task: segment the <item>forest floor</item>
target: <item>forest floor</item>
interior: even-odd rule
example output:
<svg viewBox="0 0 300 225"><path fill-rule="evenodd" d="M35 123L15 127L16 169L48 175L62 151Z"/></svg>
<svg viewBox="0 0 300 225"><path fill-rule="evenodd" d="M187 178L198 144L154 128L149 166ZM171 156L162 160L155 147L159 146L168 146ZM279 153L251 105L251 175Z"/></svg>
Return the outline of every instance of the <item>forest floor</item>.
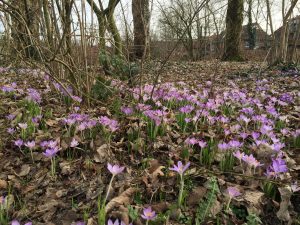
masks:
<svg viewBox="0 0 300 225"><path fill-rule="evenodd" d="M300 224L300 187L300 148L300 72L295 68L267 68L258 63L230 63L212 61L192 63L169 63L159 72L158 83L153 89L151 81L158 77L150 68L160 68L158 63L151 64L148 71L140 82L141 86L129 87L126 82L115 79L110 82L112 93L103 92L103 86L95 87L95 97L101 96L101 101L107 105L86 107L78 96L69 97L63 87L46 74L38 70L1 68L0 77L0 224L9 224L14 219L24 222L30 221L34 224L83 224L98 224L101 216L99 204L108 195L104 208L107 219L120 219L126 224L185 224ZM107 167L108 163L126 167L123 171L114 176L112 187L108 189L112 174ZM149 221L142 218L143 210L150 206L157 216L146 215ZM188 166L185 171L175 169L179 161ZM181 184L180 177L184 180L182 198L178 201ZM72 88L67 88L69 93L73 93Z"/></svg>

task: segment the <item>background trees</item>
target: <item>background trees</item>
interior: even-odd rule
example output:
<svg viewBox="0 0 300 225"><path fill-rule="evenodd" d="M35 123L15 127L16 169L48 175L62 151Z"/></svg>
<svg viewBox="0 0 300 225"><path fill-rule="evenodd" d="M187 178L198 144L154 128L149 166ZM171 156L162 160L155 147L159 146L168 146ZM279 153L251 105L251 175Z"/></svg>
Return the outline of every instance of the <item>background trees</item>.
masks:
<svg viewBox="0 0 300 225"><path fill-rule="evenodd" d="M114 0L26 0L22 1L0 0L0 16L4 29L4 36L7 44L3 48L6 55L11 57L15 61L23 61L40 64L57 75L58 78L70 80L73 86L81 82L87 82L85 89L89 91L99 66L109 75L132 74L132 61L139 59L147 60L153 57L161 57L169 54L191 60L198 60L204 58L221 58L225 60L236 60L247 59L247 54L258 47L263 59L268 54L270 63L293 61L297 60L298 39L300 26L294 26L293 39L291 37L292 18L299 14L298 0L282 1L240 0L173 0L161 2L151 2L147 0L134 0L130 1ZM282 10L282 20L274 14ZM119 19L124 17L125 30ZM256 24L261 27L260 33L257 31ZM261 37L261 33L265 33L265 37ZM156 14L151 18L151 13ZM168 48L169 43L172 47Z"/></svg>

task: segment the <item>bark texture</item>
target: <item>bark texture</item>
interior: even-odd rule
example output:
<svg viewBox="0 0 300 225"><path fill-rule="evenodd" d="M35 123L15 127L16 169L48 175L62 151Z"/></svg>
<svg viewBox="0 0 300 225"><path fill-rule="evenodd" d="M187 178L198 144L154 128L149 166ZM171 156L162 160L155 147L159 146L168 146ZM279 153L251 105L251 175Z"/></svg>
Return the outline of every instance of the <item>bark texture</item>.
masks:
<svg viewBox="0 0 300 225"><path fill-rule="evenodd" d="M133 16L134 32L134 46L133 50L135 58L140 59L147 57L149 54L149 23L150 17L149 4L149 0L132 0L132 12Z"/></svg>
<svg viewBox="0 0 300 225"><path fill-rule="evenodd" d="M241 56L240 45L241 39L241 35L243 19L243 0L228 0L228 6L226 18L226 27L225 46L224 50L223 59L225 61L242 61L243 59Z"/></svg>

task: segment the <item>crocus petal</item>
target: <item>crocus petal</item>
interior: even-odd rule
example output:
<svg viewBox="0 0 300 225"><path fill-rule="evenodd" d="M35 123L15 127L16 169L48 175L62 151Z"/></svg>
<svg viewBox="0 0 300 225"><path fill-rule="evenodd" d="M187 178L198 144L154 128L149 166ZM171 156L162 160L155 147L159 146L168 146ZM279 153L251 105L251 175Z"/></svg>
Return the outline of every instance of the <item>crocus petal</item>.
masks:
<svg viewBox="0 0 300 225"><path fill-rule="evenodd" d="M11 225L20 225L20 224L17 220L13 220L11 223Z"/></svg>

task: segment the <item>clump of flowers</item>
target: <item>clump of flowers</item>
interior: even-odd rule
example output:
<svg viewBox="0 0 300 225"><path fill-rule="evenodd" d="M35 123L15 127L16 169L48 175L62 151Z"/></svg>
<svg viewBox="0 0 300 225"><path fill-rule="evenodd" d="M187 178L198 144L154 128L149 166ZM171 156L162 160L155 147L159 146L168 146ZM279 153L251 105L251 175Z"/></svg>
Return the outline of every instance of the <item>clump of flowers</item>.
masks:
<svg viewBox="0 0 300 225"><path fill-rule="evenodd" d="M143 113L145 117L147 124L147 132L151 140L154 140L157 136L158 134L162 135L164 132L164 123L167 122L167 117L166 119L167 112L163 110L152 110L148 109L150 110L145 110Z"/></svg>
<svg viewBox="0 0 300 225"><path fill-rule="evenodd" d="M186 128L187 128L187 124L191 121L189 117L188 119L189 114L195 109L195 107L191 105L187 105L182 107L179 109L179 113L180 114L176 115L177 122L181 130L181 131L185 132Z"/></svg>
<svg viewBox="0 0 300 225"><path fill-rule="evenodd" d="M21 137L24 141L26 138L26 130L28 126L27 123L18 123L19 128L20 126L21 132Z"/></svg>
<svg viewBox="0 0 300 225"><path fill-rule="evenodd" d="M276 178L282 173L286 173L288 170L288 168L286 164L285 160L279 157L275 159L272 159L272 163L267 169L266 175L269 177L273 177Z"/></svg>
<svg viewBox="0 0 300 225"><path fill-rule="evenodd" d="M107 225L127 225L122 221L120 219L120 223L118 219L117 218L114 222L110 219L109 218ZM131 225L132 225L132 223L128 224Z"/></svg>
<svg viewBox="0 0 300 225"><path fill-rule="evenodd" d="M57 142L52 140L50 141L45 141L41 143L41 146L46 149L45 150L43 153L44 156L48 158L50 158L51 162L51 176L53 176L54 178L56 171L56 165L55 158L56 154L60 151L60 149Z"/></svg>
<svg viewBox="0 0 300 225"><path fill-rule="evenodd" d="M31 156L32 160L33 162L34 160L33 153L33 149L34 149L36 144L35 141L29 141L24 144L30 151Z"/></svg>
<svg viewBox="0 0 300 225"><path fill-rule="evenodd" d="M112 132L116 131L118 129L119 125L117 121L109 118L106 116L101 116L99 119L100 124L101 124L106 127Z"/></svg>
<svg viewBox="0 0 300 225"><path fill-rule="evenodd" d="M178 207L181 207L183 199L184 183L184 175L185 171L189 168L190 164L190 162L189 162L185 165L183 165L181 161L178 161L177 166L175 165L171 168L169 168L169 169L178 173L180 177L180 188L178 200Z"/></svg>

